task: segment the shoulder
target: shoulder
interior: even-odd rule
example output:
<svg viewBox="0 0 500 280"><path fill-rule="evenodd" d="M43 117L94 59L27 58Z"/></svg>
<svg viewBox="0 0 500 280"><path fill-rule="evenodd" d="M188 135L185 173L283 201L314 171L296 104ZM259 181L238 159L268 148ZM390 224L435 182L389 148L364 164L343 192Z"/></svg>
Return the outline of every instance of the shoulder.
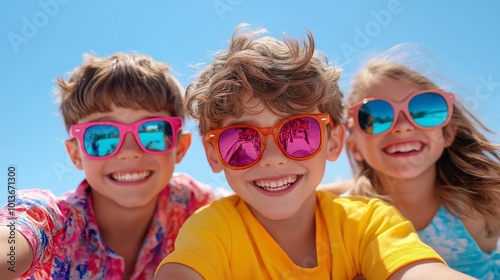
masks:
<svg viewBox="0 0 500 280"><path fill-rule="evenodd" d="M207 279L227 279L231 263L235 260L231 260L231 252L237 247L241 253L243 247L241 240L247 236L244 231L245 228L238 210L239 205L242 200L234 195L216 201L206 206L201 208L188 218L183 224L175 241L175 250L164 259L160 265L168 263L179 263L192 268Z"/></svg>
<svg viewBox="0 0 500 280"><path fill-rule="evenodd" d="M230 195L232 196L225 197L215 201L210 204L200 208L195 214L197 216L211 216L215 217L219 216L222 217L234 215L239 215L240 211L239 208L239 204L244 203L237 195Z"/></svg>
<svg viewBox="0 0 500 280"><path fill-rule="evenodd" d="M19 190L17 193L17 201L20 202L31 205L36 205L45 204L45 203L54 201L55 202L59 200L59 198L55 196L53 192L49 190L43 189L26 189L24 190Z"/></svg>
<svg viewBox="0 0 500 280"><path fill-rule="evenodd" d="M319 185L317 189L320 190L332 193L339 195L349 192L355 185L355 180L353 179L349 179L345 180L342 180L324 184Z"/></svg>
<svg viewBox="0 0 500 280"><path fill-rule="evenodd" d="M491 252L497 250L498 244L500 241L499 237L497 235L493 236L490 236L486 228L486 222L484 219L476 218L477 219L471 218L462 218L461 220L464 226L467 231L476 242L483 252Z"/></svg>
<svg viewBox="0 0 500 280"><path fill-rule="evenodd" d="M340 196L322 191L318 191L317 194L319 206L326 215L331 215L332 211L337 219L343 218L358 221L362 220L372 222L393 220L393 222L400 222L405 220L395 207L377 198L369 198L358 196Z"/></svg>
<svg viewBox="0 0 500 280"><path fill-rule="evenodd" d="M376 207L384 208L388 207L395 208L385 202L379 199L375 198L369 198L361 196L351 195L340 195L328 192L322 190L318 190L317 195L318 201L320 205L337 207L348 208L356 207L371 208Z"/></svg>
<svg viewBox="0 0 500 280"><path fill-rule="evenodd" d="M194 202L205 204L209 203L213 201L215 197L212 189L209 185L199 182L189 175L184 173L174 173L171 179L169 184L169 188L170 196L173 196L182 199L188 198Z"/></svg>
<svg viewBox="0 0 500 280"><path fill-rule="evenodd" d="M17 206L24 208L31 208L42 207L48 209L58 209L61 211L66 211L72 208L75 199L74 197L75 191L73 190L66 193L61 196L56 196L53 192L49 190L36 189L20 190L17 195Z"/></svg>
<svg viewBox="0 0 500 280"><path fill-rule="evenodd" d="M205 193L212 193L212 190L210 186L206 184L199 182L189 175L185 173L174 173L171 179L170 184L172 189L175 190L189 190L190 192Z"/></svg>
<svg viewBox="0 0 500 280"><path fill-rule="evenodd" d="M66 226L66 221L71 220L73 225L78 220L86 221L87 211L87 195L88 184L84 180L77 189L69 191L60 196L56 196L51 190L34 189L20 190L17 195L16 207L16 211L19 215L21 221L23 218L33 221L44 221L50 220L54 221L57 227Z"/></svg>
<svg viewBox="0 0 500 280"><path fill-rule="evenodd" d="M78 205L75 193L77 191L71 191L61 196L56 196L50 190L30 189L19 191L15 210L17 215L16 220L17 224L15 229L20 231L26 238L31 245L35 258L40 259L45 258L46 254L52 254L52 248L61 248L58 246L64 246L68 246L68 240L73 240L80 236L87 219L86 207ZM3 212L0 215L0 220L2 220ZM86 201L86 195L81 199ZM63 245L59 242L67 242Z"/></svg>
<svg viewBox="0 0 500 280"><path fill-rule="evenodd" d="M239 204L244 203L239 197L235 195L230 195L232 196L225 197L213 202L210 204L202 207L195 212L185 223L186 227L193 226L208 228L212 229L216 231L229 226L236 220L241 218L240 208Z"/></svg>

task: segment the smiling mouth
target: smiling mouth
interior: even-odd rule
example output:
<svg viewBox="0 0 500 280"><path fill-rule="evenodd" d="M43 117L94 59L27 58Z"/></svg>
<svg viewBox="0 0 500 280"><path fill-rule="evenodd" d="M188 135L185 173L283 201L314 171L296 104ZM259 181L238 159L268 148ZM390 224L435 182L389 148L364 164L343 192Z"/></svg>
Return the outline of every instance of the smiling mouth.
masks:
<svg viewBox="0 0 500 280"><path fill-rule="evenodd" d="M413 152L417 152L421 151L424 146L424 144L419 142L412 142L410 143L398 144L392 145L384 149L384 151L388 154L400 154Z"/></svg>
<svg viewBox="0 0 500 280"><path fill-rule="evenodd" d="M299 176L295 175L296 176L290 176L286 177L276 180L258 180L254 181L254 184L260 188L270 192L281 191L287 189L291 186L298 180Z"/></svg>
<svg viewBox="0 0 500 280"><path fill-rule="evenodd" d="M134 182L143 180L149 177L154 172L150 171L139 171L141 172L136 172L126 173L120 172L112 173L108 176L115 181L120 182Z"/></svg>

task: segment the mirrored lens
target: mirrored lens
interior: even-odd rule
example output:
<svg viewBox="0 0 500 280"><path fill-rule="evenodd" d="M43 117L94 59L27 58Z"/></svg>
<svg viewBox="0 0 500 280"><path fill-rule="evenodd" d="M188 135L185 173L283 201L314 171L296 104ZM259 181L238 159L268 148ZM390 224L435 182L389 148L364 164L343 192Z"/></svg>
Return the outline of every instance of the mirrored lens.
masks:
<svg viewBox="0 0 500 280"><path fill-rule="evenodd" d="M139 128L138 135L142 145L144 148L150 151L164 151L168 149L172 146L173 142L173 134L172 127L169 122L161 121L154 121L143 123Z"/></svg>
<svg viewBox="0 0 500 280"><path fill-rule="evenodd" d="M360 128L365 132L369 134L378 134L382 133L386 131L390 128L392 123L394 119L394 112L391 105L387 102L382 100L374 100L366 103L361 106L358 112L358 120Z"/></svg>
<svg viewBox="0 0 500 280"><path fill-rule="evenodd" d="M284 124L279 133L280 144L289 156L297 158L301 158L309 156L315 153L320 146L322 138L321 129L317 121L313 118L297 118L299 119L294 119Z"/></svg>
<svg viewBox="0 0 500 280"><path fill-rule="evenodd" d="M410 101L408 107L410 113L415 123L423 127L433 127L442 125L446 120L448 116L448 110L447 103L441 95L434 93L425 93L414 96Z"/></svg>
<svg viewBox="0 0 500 280"><path fill-rule="evenodd" d="M224 161L229 165L236 167L240 167L248 165L254 162L258 157L261 151L261 138L258 132L250 128L232 128L226 130L220 135L218 143L220 153Z"/></svg>
<svg viewBox="0 0 500 280"><path fill-rule="evenodd" d="M102 157L111 154L115 151L118 146L120 137L118 128L110 125L97 125L89 127L85 132L84 135L84 143L85 151L91 156L98 157Z"/></svg>

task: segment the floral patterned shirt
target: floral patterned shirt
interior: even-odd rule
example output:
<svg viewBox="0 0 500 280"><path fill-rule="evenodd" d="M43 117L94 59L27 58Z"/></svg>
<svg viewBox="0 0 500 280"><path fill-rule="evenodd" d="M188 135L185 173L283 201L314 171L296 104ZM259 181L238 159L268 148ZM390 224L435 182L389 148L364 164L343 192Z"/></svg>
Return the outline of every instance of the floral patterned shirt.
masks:
<svg viewBox="0 0 500 280"><path fill-rule="evenodd" d="M88 183L84 180L76 190L70 191L60 197L55 197L52 192L45 190L19 190L17 196L17 204L15 208L16 222L16 229L27 238L33 250L33 262L31 268L20 279L124 279L125 260L105 245L101 235L94 215ZM172 178L169 184L159 195L156 210L140 252L135 267L134 272L129 279L152 279L156 268L163 258L174 250L174 241L183 222L196 210L212 201L214 197L211 188L196 181L187 175L176 173ZM10 224L11 218L5 206L0 211L0 225Z"/></svg>

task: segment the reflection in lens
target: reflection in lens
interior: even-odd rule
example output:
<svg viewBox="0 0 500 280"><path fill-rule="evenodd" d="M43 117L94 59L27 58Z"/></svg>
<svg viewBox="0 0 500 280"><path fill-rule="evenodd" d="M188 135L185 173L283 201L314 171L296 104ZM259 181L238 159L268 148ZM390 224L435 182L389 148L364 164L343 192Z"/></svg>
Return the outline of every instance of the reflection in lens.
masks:
<svg viewBox="0 0 500 280"><path fill-rule="evenodd" d="M170 123L163 121L153 121L151 122L147 122L143 124L139 127L139 138L143 147L151 151L163 151L169 149L173 143L172 144L173 137L172 128Z"/></svg>
<svg viewBox="0 0 500 280"><path fill-rule="evenodd" d="M317 151L322 141L321 129L317 121L313 118L298 118L290 121L283 125L279 133L279 140L282 147L288 155L297 158L303 158L309 156Z"/></svg>
<svg viewBox="0 0 500 280"><path fill-rule="evenodd" d="M442 96L438 94L429 92L417 95L412 98L409 103L409 110L414 122L423 127L433 127L442 125L446 120L448 116L448 108L446 102Z"/></svg>
<svg viewBox="0 0 500 280"><path fill-rule="evenodd" d="M254 162L259 156L261 149L261 138L258 132L250 128L233 128L225 130L220 136L218 143L220 153L226 163L232 166L239 167L248 165Z"/></svg>
<svg viewBox="0 0 500 280"><path fill-rule="evenodd" d="M91 156L98 157L102 157L113 153L116 149L119 143L119 137L120 139L119 131L116 127L109 125L97 125L89 127L85 132L84 135L84 141L85 151Z"/></svg>
<svg viewBox="0 0 500 280"><path fill-rule="evenodd" d="M374 101L369 101L361 106L358 112L358 120L360 128L364 131L369 134L378 134L382 133L386 131L391 127L394 117L394 112L391 105L387 102L383 100L372 100Z"/></svg>

